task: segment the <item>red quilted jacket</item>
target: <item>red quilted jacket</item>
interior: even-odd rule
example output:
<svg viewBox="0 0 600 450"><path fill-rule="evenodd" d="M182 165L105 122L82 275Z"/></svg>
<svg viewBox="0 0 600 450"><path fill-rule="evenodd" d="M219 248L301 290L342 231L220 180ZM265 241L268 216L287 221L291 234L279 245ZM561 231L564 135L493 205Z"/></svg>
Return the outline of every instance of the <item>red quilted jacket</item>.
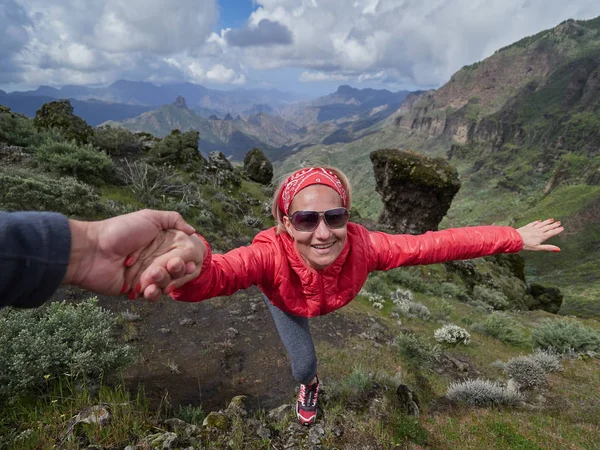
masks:
<svg viewBox="0 0 600 450"><path fill-rule="evenodd" d="M216 296L227 295L257 284L270 301L282 310L298 316L311 317L327 314L349 303L358 293L367 279L369 273L376 270L387 270L401 266L429 264L453 260L467 259L500 253L513 253L522 250L522 240L520 235L513 227L487 226L459 228L427 233L420 235L392 235L380 232L371 232L359 224L348 223L347 243L339 256L331 266L321 270L315 270L307 266L296 250L291 238L286 232L277 235L274 228L260 232L249 246L235 249L225 254L211 254L210 246L199 276L171 294L175 300L195 302Z"/></svg>

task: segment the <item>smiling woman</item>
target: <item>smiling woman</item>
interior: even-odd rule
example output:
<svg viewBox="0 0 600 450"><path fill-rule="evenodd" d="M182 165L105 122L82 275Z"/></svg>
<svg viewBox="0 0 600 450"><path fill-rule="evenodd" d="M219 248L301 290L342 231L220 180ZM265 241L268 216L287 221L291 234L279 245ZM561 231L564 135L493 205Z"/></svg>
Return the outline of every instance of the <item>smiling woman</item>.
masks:
<svg viewBox="0 0 600 450"><path fill-rule="evenodd" d="M351 207L352 192L346 176L336 168L312 167L298 170L284 179L276 191L273 199L272 212L277 225L258 234L250 246L237 248L225 254L211 254L210 247L204 238L203 263L198 277L171 292L173 299L194 302L217 296L227 295L256 284L263 292L277 329L291 359L293 376L301 384L295 411L300 422L309 425L316 421L318 396L320 387L317 375L317 358L309 326L309 318L327 314L344 306L354 299L366 281L369 273L378 270L386 270L405 265L430 264L452 260L467 259L500 253L518 252L522 249L556 251L558 247L540 244L564 229L552 220L534 222L517 230L511 227L487 226L451 229L417 235L396 235L370 231L360 225L348 221L348 211ZM141 290L148 299L146 288L159 295L153 286L151 274L155 267L151 266L141 275Z"/></svg>

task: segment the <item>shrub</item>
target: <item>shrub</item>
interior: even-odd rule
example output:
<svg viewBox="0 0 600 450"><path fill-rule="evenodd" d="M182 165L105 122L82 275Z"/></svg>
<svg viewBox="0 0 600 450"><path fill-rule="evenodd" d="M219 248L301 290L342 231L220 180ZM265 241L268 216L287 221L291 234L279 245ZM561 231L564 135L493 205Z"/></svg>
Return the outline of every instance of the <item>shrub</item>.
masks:
<svg viewBox="0 0 600 450"><path fill-rule="evenodd" d="M486 319L481 328L484 333L497 339L505 343L518 346L524 345L526 341L525 337L519 327L518 323L506 315L501 313L493 313Z"/></svg>
<svg viewBox="0 0 600 450"><path fill-rule="evenodd" d="M73 114L73 108L69 100L57 100L45 104L37 111L33 122L36 128L43 129L59 128L67 140L74 140L79 144L86 144L93 134L93 129L81 118Z"/></svg>
<svg viewBox="0 0 600 450"><path fill-rule="evenodd" d="M511 358L507 363L504 369L508 376L514 379L521 387L532 388L544 385L547 381L546 372L534 359L527 356L521 356L519 357Z"/></svg>
<svg viewBox="0 0 600 450"><path fill-rule="evenodd" d="M106 125L96 129L91 139L91 143L95 146L105 151L112 156L119 156L125 154L138 153L142 150L142 145L139 139L130 131L124 128L118 127L112 127Z"/></svg>
<svg viewBox="0 0 600 450"><path fill-rule="evenodd" d="M533 346L546 350L552 350L562 354L573 351L578 352L585 352L589 351L600 352L600 332L586 326L576 321L563 319L559 320L546 319L537 327L533 330L532 337Z"/></svg>
<svg viewBox="0 0 600 450"><path fill-rule="evenodd" d="M91 187L67 176L59 180L40 174L36 174L23 169L10 171L0 168L0 208L4 210L20 211L24 210L47 211L55 211L71 216L87 217L97 215L103 211L103 207L98 196Z"/></svg>
<svg viewBox="0 0 600 450"><path fill-rule="evenodd" d="M31 120L19 114L8 112L0 111L0 142L4 142L10 145L25 147L40 144L40 139L38 133Z"/></svg>
<svg viewBox="0 0 600 450"><path fill-rule="evenodd" d="M357 367L352 370L351 374L331 386L331 391L332 397L337 399L345 403L358 404L367 399L374 385L373 381L367 372L361 367Z"/></svg>
<svg viewBox="0 0 600 450"><path fill-rule="evenodd" d="M474 406L481 407L504 406L516 406L522 399L521 394L517 391L503 386L498 383L478 378L478 379L467 380L453 383L448 387L446 397L453 401L462 402Z"/></svg>
<svg viewBox="0 0 600 450"><path fill-rule="evenodd" d="M397 337L396 342L401 356L410 362L419 363L427 362L426 363L434 361L438 356L439 358L440 351L438 346L433 346L415 334L402 334Z"/></svg>
<svg viewBox="0 0 600 450"><path fill-rule="evenodd" d="M406 317L413 318L418 318L426 321L431 318L431 314L428 308L424 305L412 301L413 297L412 292L398 288L394 293L392 293L391 299L394 305L393 312Z"/></svg>
<svg viewBox="0 0 600 450"><path fill-rule="evenodd" d="M183 198L185 189L177 180L177 175L175 171L164 166L158 167L153 166L143 161L137 161L131 162L125 158L125 165L120 169L120 173L125 182L134 194L137 200L144 204L155 205L158 201L159 197L166 195L174 195L181 194Z"/></svg>
<svg viewBox="0 0 600 450"><path fill-rule="evenodd" d="M73 176L86 183L97 185L102 184L114 179L114 166L111 159L104 152L100 152L92 146L88 145L81 147L73 143L63 142L49 142L39 146L34 155L35 159L48 170L62 175Z"/></svg>
<svg viewBox="0 0 600 450"><path fill-rule="evenodd" d="M198 149L199 133L196 131L190 131L182 133L178 130L173 130L170 135L166 136L163 140L153 146L149 153L151 162L155 164L162 164L183 166L188 170L192 171L197 170L205 166L206 162L200 154Z"/></svg>
<svg viewBox="0 0 600 450"><path fill-rule="evenodd" d="M202 425L206 415L201 406L196 407L191 405L181 405L176 413L176 417L190 424L197 425Z"/></svg>
<svg viewBox="0 0 600 450"><path fill-rule="evenodd" d="M509 306L509 302L506 296L502 292L480 285L476 285L473 289L473 298L489 305L496 310L506 310Z"/></svg>
<svg viewBox="0 0 600 450"><path fill-rule="evenodd" d="M128 366L133 361L133 349L117 341L113 335L117 319L109 312L97 306L97 299L93 298L78 305L57 302L35 310L19 310L5 309L0 314L0 398L9 399L34 388L44 388L51 380L68 374L79 379L95 379Z"/></svg>
<svg viewBox="0 0 600 450"><path fill-rule="evenodd" d="M545 351L539 349L535 349L537 350L531 355L528 357L533 360L537 363L547 372L556 372L561 370L561 366L559 357L555 354Z"/></svg>
<svg viewBox="0 0 600 450"><path fill-rule="evenodd" d="M456 325L452 324L446 324L442 328L435 330L434 337L438 342L452 345L456 345L460 343L467 345L470 341L470 334L464 329Z"/></svg>

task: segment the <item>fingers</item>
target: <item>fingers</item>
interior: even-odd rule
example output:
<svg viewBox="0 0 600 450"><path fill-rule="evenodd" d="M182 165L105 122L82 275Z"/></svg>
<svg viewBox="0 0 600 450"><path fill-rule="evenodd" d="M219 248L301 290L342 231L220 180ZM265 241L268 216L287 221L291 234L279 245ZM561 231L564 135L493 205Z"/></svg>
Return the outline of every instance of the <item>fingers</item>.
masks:
<svg viewBox="0 0 600 450"><path fill-rule="evenodd" d="M561 251L559 247L552 245L538 245L534 247L530 250L537 251L557 252L559 252Z"/></svg>
<svg viewBox="0 0 600 450"><path fill-rule="evenodd" d="M161 229L167 230L168 229L175 229L183 232L189 235L193 234L195 231L194 227L188 224L179 213L171 211L170 212L164 211L144 210L144 212L148 217L151 220Z"/></svg>

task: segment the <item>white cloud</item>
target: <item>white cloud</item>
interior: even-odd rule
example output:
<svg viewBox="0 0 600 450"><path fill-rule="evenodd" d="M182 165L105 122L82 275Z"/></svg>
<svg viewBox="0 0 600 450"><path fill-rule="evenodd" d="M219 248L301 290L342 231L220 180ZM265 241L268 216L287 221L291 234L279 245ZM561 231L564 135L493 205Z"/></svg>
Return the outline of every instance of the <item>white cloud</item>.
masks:
<svg viewBox="0 0 600 450"><path fill-rule="evenodd" d="M301 81L317 78L331 79L342 74L358 81L376 80L427 87L445 82L458 68L489 56L496 50L521 38L555 26L566 18L587 19L600 15L600 3L596 0L489 0L485 2L468 0L356 0L352 2L340 2L336 0L256 0L258 7L249 18L249 23L258 23L262 20L276 21L290 29L295 38L291 45L269 48L244 48L241 53L244 63L255 69L270 69L282 67L298 67L309 69L299 77ZM332 72L331 78L315 74Z"/></svg>
<svg viewBox="0 0 600 450"><path fill-rule="evenodd" d="M298 79L302 82L310 82L333 81L344 81L349 79L350 77L342 74L331 72L312 72L306 71L301 73Z"/></svg>
<svg viewBox="0 0 600 450"><path fill-rule="evenodd" d="M246 80L244 75L238 75L234 70L227 68L220 64L217 64L209 70L206 74L207 80L213 82L223 84L244 84Z"/></svg>

